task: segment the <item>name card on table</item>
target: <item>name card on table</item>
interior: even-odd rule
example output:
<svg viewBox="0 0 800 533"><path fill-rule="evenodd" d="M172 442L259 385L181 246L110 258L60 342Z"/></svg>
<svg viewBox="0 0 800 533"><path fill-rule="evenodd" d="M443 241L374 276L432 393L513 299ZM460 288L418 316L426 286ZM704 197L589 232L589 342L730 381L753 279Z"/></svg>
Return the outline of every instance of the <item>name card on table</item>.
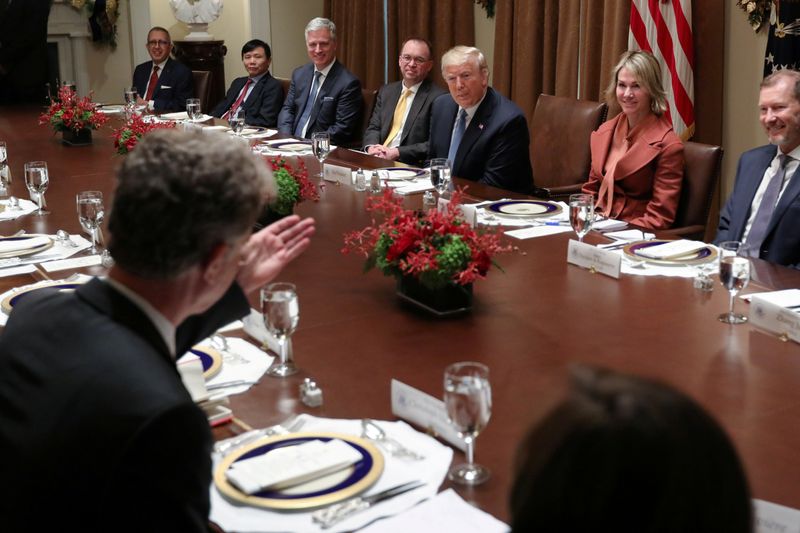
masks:
<svg viewBox="0 0 800 533"><path fill-rule="evenodd" d="M600 249L592 245L574 240L570 240L568 249L567 262L608 276L617 279L620 277L622 256L611 251L608 251Z"/></svg>
<svg viewBox="0 0 800 533"><path fill-rule="evenodd" d="M777 291L753 295L750 302L750 308L749 319L752 325L776 334L784 340L792 340L800 343L800 303L800 290L796 289L789 290Z"/></svg>
<svg viewBox="0 0 800 533"><path fill-rule="evenodd" d="M467 450L464 441L458 435L456 431L448 421L444 402L397 380L392 379L391 387L392 414L422 427L434 431L437 436L445 440L462 451Z"/></svg>
<svg viewBox="0 0 800 533"><path fill-rule="evenodd" d="M464 204L460 204L459 207L462 216L469 226L474 228L477 222L477 209L475 205ZM439 197L438 199L437 208L438 212L444 212L450 202L448 198Z"/></svg>
<svg viewBox="0 0 800 533"><path fill-rule="evenodd" d="M755 515L755 529L757 533L795 533L800 532L800 511L784 506L758 499L753 499Z"/></svg>
<svg viewBox="0 0 800 533"><path fill-rule="evenodd" d="M351 169L344 167L331 164L323 164L323 176L326 181L342 183L348 185L352 185L352 178Z"/></svg>

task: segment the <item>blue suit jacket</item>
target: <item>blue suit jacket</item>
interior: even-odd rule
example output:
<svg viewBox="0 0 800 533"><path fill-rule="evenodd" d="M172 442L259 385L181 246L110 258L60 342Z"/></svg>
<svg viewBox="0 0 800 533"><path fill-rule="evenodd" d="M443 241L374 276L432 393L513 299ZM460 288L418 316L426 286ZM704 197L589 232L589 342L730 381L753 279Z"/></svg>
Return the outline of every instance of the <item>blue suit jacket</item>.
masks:
<svg viewBox="0 0 800 533"><path fill-rule="evenodd" d="M777 146L767 145L744 152L739 160L734 189L721 214L715 243L733 240L741 240L750 212L751 203L767 168L776 154ZM800 175L795 171L780 199L770 220L766 236L760 249L760 258L770 262L800 269Z"/></svg>
<svg viewBox="0 0 800 533"><path fill-rule="evenodd" d="M158 112L169 112L186 110L186 100L193 97L193 79L191 69L170 57L159 76L158 85L153 94L154 110ZM136 66L133 76L133 84L141 98L145 97L148 82L152 72L153 62L149 61Z"/></svg>
<svg viewBox="0 0 800 533"><path fill-rule="evenodd" d="M241 106L244 110L246 124L256 126L275 127L284 97L282 85L267 72L257 83ZM234 80L224 99L218 103L210 114L215 117L220 118L231 107L238 97L248 78L249 77L241 77Z"/></svg>
<svg viewBox="0 0 800 533"><path fill-rule="evenodd" d="M486 95L466 130L452 165L451 175L522 193L529 193L534 187L529 152L530 136L526 118L518 106L489 87ZM448 93L435 100L432 107L429 158L447 158L453 129L459 106Z"/></svg>
<svg viewBox="0 0 800 533"><path fill-rule="evenodd" d="M360 81L339 62L335 61L319 91L317 98L312 109L306 134L309 138L313 132L328 131L332 144L341 145L354 139L360 122L363 104ZM294 70L288 92L278 119L278 128L280 133L292 135L301 116L313 82L314 64L309 63Z"/></svg>

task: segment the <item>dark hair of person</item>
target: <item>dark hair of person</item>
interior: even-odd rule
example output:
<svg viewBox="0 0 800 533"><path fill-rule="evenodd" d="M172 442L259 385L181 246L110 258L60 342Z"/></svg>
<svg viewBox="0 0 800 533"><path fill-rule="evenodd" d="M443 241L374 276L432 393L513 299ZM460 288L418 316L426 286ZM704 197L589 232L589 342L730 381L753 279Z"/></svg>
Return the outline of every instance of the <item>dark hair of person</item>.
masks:
<svg viewBox="0 0 800 533"><path fill-rule="evenodd" d="M247 53L252 51L260 47L264 49L267 59L271 59L271 49L267 43L259 39L252 39L244 44L241 51L241 55L242 57Z"/></svg>
<svg viewBox="0 0 800 533"><path fill-rule="evenodd" d="M400 49L400 53L401 53L406 44L411 41L423 43L427 47L428 51L428 60L431 60L433 57L433 50L432 45L429 40L421 37L411 36L413 37L409 37L402 42Z"/></svg>
<svg viewBox="0 0 800 533"><path fill-rule="evenodd" d="M560 532L609 531L620 533L723 531L727 533L752 533L753 523L750 495L744 471L733 445L721 427L696 403L680 392L659 383L611 371L581 366L572 371L572 386L568 396L538 423L525 438L518 451L515 477L510 500L513 532Z"/></svg>
<svg viewBox="0 0 800 533"><path fill-rule="evenodd" d="M126 156L117 176L118 181L108 225L111 236L108 248L118 266L126 271L145 279L170 280L192 267L203 263L218 244L230 244L247 234L265 204L274 194L274 183L265 164L251 153L247 145L218 133L185 132L177 130L155 130L143 137L132 152Z"/></svg>

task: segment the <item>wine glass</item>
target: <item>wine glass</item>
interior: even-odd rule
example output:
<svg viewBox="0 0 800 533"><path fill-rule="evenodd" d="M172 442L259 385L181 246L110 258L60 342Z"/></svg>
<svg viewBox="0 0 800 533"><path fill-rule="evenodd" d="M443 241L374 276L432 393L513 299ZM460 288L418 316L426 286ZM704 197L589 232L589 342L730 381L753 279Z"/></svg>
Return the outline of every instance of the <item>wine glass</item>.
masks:
<svg viewBox="0 0 800 533"><path fill-rule="evenodd" d="M741 241L726 241L719 244L720 254L720 265L719 275L721 284L729 291L729 311L718 316L721 322L729 324L741 324L747 322L747 317L734 312L735 296L739 291L747 286L750 278L750 260L746 257L739 255L743 250Z"/></svg>
<svg viewBox="0 0 800 533"><path fill-rule="evenodd" d="M441 197L449 190L451 178L451 164L449 160L444 158L435 158L430 160L430 171L431 181L438 193L439 197Z"/></svg>
<svg viewBox="0 0 800 533"><path fill-rule="evenodd" d="M444 374L444 398L448 419L466 443L467 463L453 466L448 473L448 478L455 483L470 485L477 485L486 481L490 476L490 469L474 463L474 441L487 424L491 416L492 401L488 366L475 362L458 362L447 367Z"/></svg>
<svg viewBox="0 0 800 533"><path fill-rule="evenodd" d="M245 126L245 112L240 106L233 114L229 119L229 124L231 129L236 136L241 136L243 130Z"/></svg>
<svg viewBox="0 0 800 533"><path fill-rule="evenodd" d="M8 187L11 181L10 169L8 164L7 155L7 146L5 141L0 141L0 196L6 196L8 193Z"/></svg>
<svg viewBox="0 0 800 533"><path fill-rule="evenodd" d="M97 233L104 217L103 195L101 191L83 191L76 194L76 201L79 219L80 223L84 230L90 233L92 241L90 253L95 254L97 251Z"/></svg>
<svg viewBox="0 0 800 533"><path fill-rule="evenodd" d="M195 121L199 120L202 116L200 98L190 98L186 100L186 109L187 115L190 120Z"/></svg>
<svg viewBox="0 0 800 533"><path fill-rule="evenodd" d="M569 196L569 211L570 223L573 229L577 234L579 242L582 242L584 236L591 228L594 218L594 197L590 194L574 194Z"/></svg>
<svg viewBox="0 0 800 533"><path fill-rule="evenodd" d="M26 186L31 196L31 199L36 201L38 206L37 216L49 213L43 209L44 205L44 194L48 187L49 181L47 163L43 161L34 161L25 163L24 168Z"/></svg>
<svg viewBox="0 0 800 533"><path fill-rule="evenodd" d="M134 115L137 103L138 95L137 89L134 87L126 87L124 90L125 112L126 118L128 121Z"/></svg>
<svg viewBox="0 0 800 533"><path fill-rule="evenodd" d="M323 163L330 151L330 135L326 132L316 132L312 134L312 148L314 156L320 161L320 170L318 177L323 177Z"/></svg>
<svg viewBox="0 0 800 533"><path fill-rule="evenodd" d="M291 375L297 372L297 368L294 363L290 337L298 325L299 319L299 308L295 285L289 283L272 283L261 289L261 308L266 328L277 337L280 345L279 361L273 363L267 370L267 374L277 377L283 377Z"/></svg>

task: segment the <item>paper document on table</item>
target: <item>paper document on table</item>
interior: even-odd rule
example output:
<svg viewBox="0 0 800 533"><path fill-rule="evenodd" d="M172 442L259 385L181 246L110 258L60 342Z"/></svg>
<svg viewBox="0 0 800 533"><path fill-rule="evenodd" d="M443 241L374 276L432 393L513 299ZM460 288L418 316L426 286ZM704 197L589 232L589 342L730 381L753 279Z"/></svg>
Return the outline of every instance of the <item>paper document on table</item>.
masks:
<svg viewBox="0 0 800 533"><path fill-rule="evenodd" d="M800 533L800 511L777 504L757 499L753 499L755 519L755 529L756 533Z"/></svg>

